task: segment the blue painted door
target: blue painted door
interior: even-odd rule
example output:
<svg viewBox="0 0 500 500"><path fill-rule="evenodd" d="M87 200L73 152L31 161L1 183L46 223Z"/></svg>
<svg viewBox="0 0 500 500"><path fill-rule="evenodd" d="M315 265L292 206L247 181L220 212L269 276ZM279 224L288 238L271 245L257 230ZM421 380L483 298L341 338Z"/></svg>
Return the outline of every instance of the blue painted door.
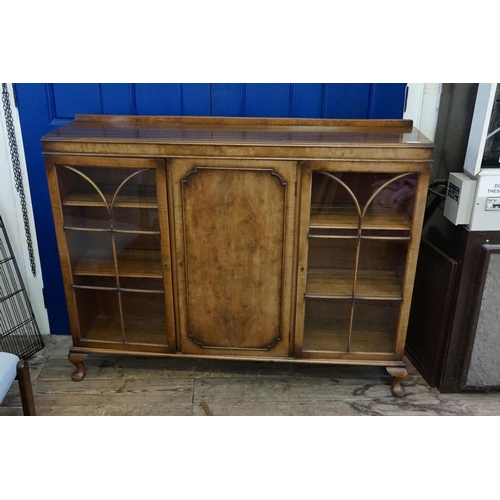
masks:
<svg viewBox="0 0 500 500"><path fill-rule="evenodd" d="M15 84L16 98L19 111L38 241L50 327L53 334L69 334L70 330L63 287L57 247L40 140L44 134L70 121L76 113L108 114L230 116L337 118L402 118L406 84L128 84L97 84Z"/></svg>

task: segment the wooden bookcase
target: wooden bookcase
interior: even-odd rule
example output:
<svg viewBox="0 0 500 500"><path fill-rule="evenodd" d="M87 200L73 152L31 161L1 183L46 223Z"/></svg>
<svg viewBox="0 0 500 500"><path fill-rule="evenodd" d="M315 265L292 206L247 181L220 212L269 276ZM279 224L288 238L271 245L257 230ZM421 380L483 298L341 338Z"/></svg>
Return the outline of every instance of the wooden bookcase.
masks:
<svg viewBox="0 0 500 500"><path fill-rule="evenodd" d="M398 397L405 393L400 381L406 374L403 354L433 146L408 120L338 120L109 116L77 115L74 121L50 133L42 139L73 339L69 359L76 367L73 380L84 379L83 359L90 353L122 353L167 356L205 357L305 363L384 365L394 378L392 393Z"/></svg>

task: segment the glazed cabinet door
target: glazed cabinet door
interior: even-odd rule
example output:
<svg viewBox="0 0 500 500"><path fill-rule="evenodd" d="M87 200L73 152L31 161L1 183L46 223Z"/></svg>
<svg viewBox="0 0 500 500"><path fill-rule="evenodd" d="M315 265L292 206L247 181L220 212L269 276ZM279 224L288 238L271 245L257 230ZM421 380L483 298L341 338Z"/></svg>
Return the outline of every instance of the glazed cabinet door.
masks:
<svg viewBox="0 0 500 500"><path fill-rule="evenodd" d="M175 351L175 342L171 274L168 211L166 197L165 161L150 159L104 158L60 156L46 156L46 162L50 190L73 338L75 346L125 350L168 352Z"/></svg>
<svg viewBox="0 0 500 500"><path fill-rule="evenodd" d="M304 162L302 176L300 246L299 258L295 356L299 357L356 360L402 360L406 330L428 181L428 165L415 163L325 162Z"/></svg>
<svg viewBox="0 0 500 500"><path fill-rule="evenodd" d="M290 161L239 160L201 159L174 159L169 167L175 229L175 271L178 288L179 328L182 352L194 354L246 356L288 356L290 351L292 285L292 269L296 192L297 163Z"/></svg>

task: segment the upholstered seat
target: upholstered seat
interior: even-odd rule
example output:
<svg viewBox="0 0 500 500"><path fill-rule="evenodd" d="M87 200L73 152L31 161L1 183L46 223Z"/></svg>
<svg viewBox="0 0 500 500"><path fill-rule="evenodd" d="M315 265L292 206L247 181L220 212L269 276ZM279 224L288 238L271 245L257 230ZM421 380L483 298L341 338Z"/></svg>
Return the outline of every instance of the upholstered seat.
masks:
<svg viewBox="0 0 500 500"><path fill-rule="evenodd" d="M9 390L14 380L18 379L23 409L24 416L34 416L36 415L28 364L25 360L21 360L15 355L10 353L0 352L0 404Z"/></svg>

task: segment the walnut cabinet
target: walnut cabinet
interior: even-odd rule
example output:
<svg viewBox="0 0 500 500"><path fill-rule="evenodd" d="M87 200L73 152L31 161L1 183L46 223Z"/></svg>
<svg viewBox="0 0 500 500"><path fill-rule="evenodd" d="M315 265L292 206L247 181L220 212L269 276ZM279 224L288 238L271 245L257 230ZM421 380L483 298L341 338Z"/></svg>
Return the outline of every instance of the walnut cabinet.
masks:
<svg viewBox="0 0 500 500"><path fill-rule="evenodd" d="M205 357L304 363L383 365L393 377L392 392L398 397L405 393L400 381L407 374L403 355L433 144L406 120L330 120L239 118L157 117L77 115L74 121L46 135L42 140L73 340L68 359L76 366L72 380L84 379L84 359L89 353L140 354L154 356Z"/></svg>

